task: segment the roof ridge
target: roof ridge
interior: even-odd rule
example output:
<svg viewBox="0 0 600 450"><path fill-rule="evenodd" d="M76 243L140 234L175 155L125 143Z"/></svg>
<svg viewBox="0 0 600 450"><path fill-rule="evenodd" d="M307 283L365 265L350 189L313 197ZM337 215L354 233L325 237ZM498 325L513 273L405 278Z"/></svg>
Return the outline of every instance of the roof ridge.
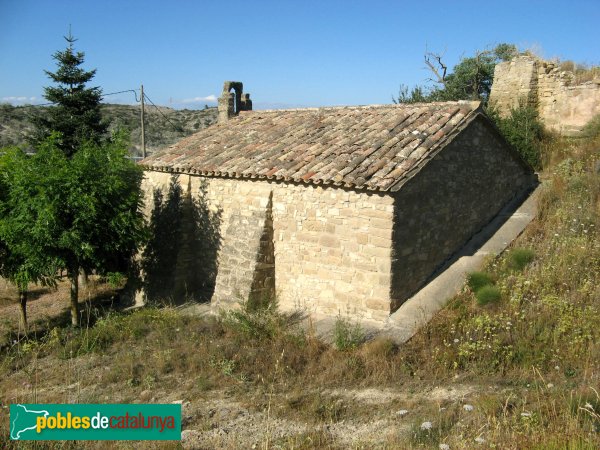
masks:
<svg viewBox="0 0 600 450"><path fill-rule="evenodd" d="M418 172L433 156L450 142L476 116L484 113L479 102L459 102L452 102L334 107L328 108L295 109L290 113L280 113L283 110L242 112L238 118L221 125L207 128L162 151L157 152L140 162L146 169L177 173L193 173L205 176L221 176L229 178L242 178L341 186L349 188L384 192L399 187Z"/></svg>
<svg viewBox="0 0 600 450"><path fill-rule="evenodd" d="M318 111L341 110L381 109L408 109L418 107L448 106L453 104L462 106L469 105L474 110L482 106L482 101L459 100L457 101L421 102L414 103L384 104L352 105L324 106L318 107L305 107L293 108L271 109L256 109L249 111L241 111L239 115L254 115L264 113L295 112L300 111Z"/></svg>

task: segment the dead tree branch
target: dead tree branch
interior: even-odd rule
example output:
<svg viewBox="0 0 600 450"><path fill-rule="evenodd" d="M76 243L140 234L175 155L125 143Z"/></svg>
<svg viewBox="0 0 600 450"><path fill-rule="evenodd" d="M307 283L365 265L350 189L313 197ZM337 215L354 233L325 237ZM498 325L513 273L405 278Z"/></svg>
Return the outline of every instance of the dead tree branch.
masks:
<svg viewBox="0 0 600 450"><path fill-rule="evenodd" d="M444 85L446 82L447 66L442 62L443 54L434 53L426 50L424 57L425 63L429 69L434 75L436 79L430 78L427 80Z"/></svg>

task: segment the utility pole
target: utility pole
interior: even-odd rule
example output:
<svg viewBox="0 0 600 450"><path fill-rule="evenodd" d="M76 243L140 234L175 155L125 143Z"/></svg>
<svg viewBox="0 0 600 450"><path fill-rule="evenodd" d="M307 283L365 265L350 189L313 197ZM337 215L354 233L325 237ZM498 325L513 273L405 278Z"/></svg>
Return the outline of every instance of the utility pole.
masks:
<svg viewBox="0 0 600 450"><path fill-rule="evenodd" d="M145 124L144 103L144 92L143 83L141 86L141 138L142 154L143 158L146 158L145 133Z"/></svg>

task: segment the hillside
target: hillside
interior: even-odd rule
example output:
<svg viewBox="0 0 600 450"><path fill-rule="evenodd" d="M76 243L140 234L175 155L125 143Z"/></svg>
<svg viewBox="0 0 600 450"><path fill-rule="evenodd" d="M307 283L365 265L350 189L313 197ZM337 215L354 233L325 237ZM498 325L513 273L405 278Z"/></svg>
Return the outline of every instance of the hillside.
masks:
<svg viewBox="0 0 600 450"><path fill-rule="evenodd" d="M350 318L339 317L331 346L316 338L314 330L298 327L297 315L282 315L273 308L259 310L241 309L216 317L181 314L178 309L151 307L124 312L111 288L95 279L81 297L86 300L87 326L77 331L68 326L68 283L62 281L56 290L36 287L31 294L31 333L29 339L16 335L18 307L7 290L0 292L2 352L0 359L0 401L5 408L10 403L58 402L99 403L182 403L183 442L144 443L144 448L296 448L468 449L481 448L559 450L600 448L600 188L599 165L600 128L592 136L581 141L552 137L543 146L542 190L536 219L505 253L490 259L479 275L405 345L398 346L384 338L364 343L364 334ZM42 443L34 448L100 448L94 443ZM0 416L6 448L23 448L8 439L8 416ZM121 443L106 443L101 448L129 448ZM488 290L475 286L478 279Z"/></svg>
<svg viewBox="0 0 600 450"><path fill-rule="evenodd" d="M209 108L201 110L176 110L165 107L156 108L147 104L145 125L146 147L149 153L155 150L171 144L182 138L192 134L216 122L217 116L217 108ZM34 106L17 107L7 104L0 104L0 147L26 144L27 137L32 128L29 117L45 114L48 107ZM120 127L127 129L131 134L131 153L135 156L141 155L141 139L140 106L134 105L102 104L102 111L103 119L110 124L110 130Z"/></svg>

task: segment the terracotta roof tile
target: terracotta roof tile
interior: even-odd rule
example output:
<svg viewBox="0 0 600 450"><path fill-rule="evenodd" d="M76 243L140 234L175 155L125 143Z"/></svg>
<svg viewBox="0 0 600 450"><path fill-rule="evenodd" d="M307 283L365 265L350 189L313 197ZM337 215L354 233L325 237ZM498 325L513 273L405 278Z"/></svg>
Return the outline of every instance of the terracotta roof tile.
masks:
<svg viewBox="0 0 600 450"><path fill-rule="evenodd" d="M387 191L394 190L424 164L481 111L478 102L448 102L441 103L263 111L247 111L224 123L214 125L144 159L141 164L151 170L199 173L206 176L257 178L321 184L332 184L353 188Z"/></svg>

